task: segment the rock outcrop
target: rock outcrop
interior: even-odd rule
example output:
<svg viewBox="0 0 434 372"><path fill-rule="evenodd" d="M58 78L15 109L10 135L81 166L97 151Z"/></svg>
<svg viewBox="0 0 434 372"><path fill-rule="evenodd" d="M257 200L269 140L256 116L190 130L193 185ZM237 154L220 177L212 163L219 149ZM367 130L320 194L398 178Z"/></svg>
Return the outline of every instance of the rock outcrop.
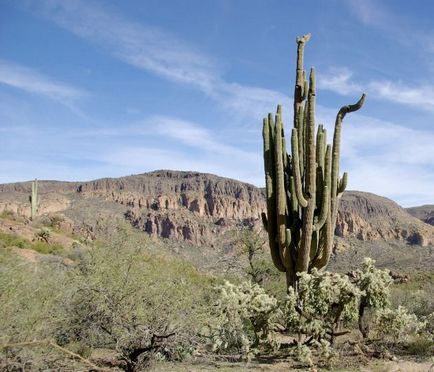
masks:
<svg viewBox="0 0 434 372"><path fill-rule="evenodd" d="M157 171L128 177L101 179L84 183L71 182L39 181L41 200L40 214L62 212L74 220L74 210L87 208L87 216L97 216L96 210L104 203L104 207L112 210L114 215L125 217L131 224L152 236L157 236L179 241L187 241L199 245L212 245L222 232L245 225L260 225L260 213L266 210L263 190L252 185L213 175L194 172L164 171ZM363 241L378 240L400 240L411 244L426 245L434 244L434 227L420 221L391 200L369 193L351 191L345 192L341 200L336 229L336 234L341 237L353 237ZM30 182L4 185L0 185L0 211L10 211L28 217L30 210L28 199L30 192ZM83 213L76 213L75 221L80 224Z"/></svg>
<svg viewBox="0 0 434 372"><path fill-rule="evenodd" d="M410 215L407 211L391 200L374 194L362 192L349 191L344 193L340 205L335 234L341 237L354 237L362 241L373 240L400 240L413 244L425 246L434 244L434 229Z"/></svg>
<svg viewBox="0 0 434 372"><path fill-rule="evenodd" d="M424 205L422 206L414 207L406 209L408 213L426 223L434 226L434 205Z"/></svg>

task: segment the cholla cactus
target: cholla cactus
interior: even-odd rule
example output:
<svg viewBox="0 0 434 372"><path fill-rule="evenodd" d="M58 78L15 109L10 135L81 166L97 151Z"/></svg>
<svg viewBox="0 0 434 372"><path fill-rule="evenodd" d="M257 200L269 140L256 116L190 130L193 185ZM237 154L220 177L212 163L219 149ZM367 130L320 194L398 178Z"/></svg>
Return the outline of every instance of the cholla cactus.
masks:
<svg viewBox="0 0 434 372"><path fill-rule="evenodd" d="M371 309L376 311L384 309L390 304L389 298L390 294L389 288L393 281L388 270L380 270L375 267L375 260L368 257L364 259L362 270L357 270L355 273L355 278L354 282L363 293L359 305L359 317L358 321L359 329L363 337L367 338L369 334L369 325L365 319L366 309Z"/></svg>
<svg viewBox="0 0 434 372"><path fill-rule="evenodd" d="M378 333L382 336L386 336L395 341L404 340L410 335L415 334L426 327L426 323L418 320L416 314L410 314L406 308L400 306L396 309L390 309L388 308L378 311L375 323Z"/></svg>
<svg viewBox="0 0 434 372"><path fill-rule="evenodd" d="M225 280L225 283L217 288L220 294L216 308L218 319L216 325L212 326L212 334L213 348L215 351L232 350L236 350L242 353L246 358L250 358L257 350L260 343L264 343L270 346L274 347L278 346L275 336L275 331L278 326L277 321L281 316L276 299L266 294L263 288L250 282L244 282L239 285L235 285Z"/></svg>
<svg viewBox="0 0 434 372"><path fill-rule="evenodd" d="M289 156L286 151L286 139L283 127L282 109L279 104L274 120L270 112L263 122L264 159L266 182L267 206L267 215L262 215L265 227L268 233L272 260L277 269L286 273L288 287L297 279L296 273L310 270L314 267L320 269L327 265L332 249L339 199L346 187L348 177L346 173L339 179L340 138L343 119L347 113L356 111L362 107L365 99L364 93L356 104L342 107L337 114L332 145L327 145L327 132L321 124L315 135L315 118L316 84L315 69L311 69L308 82L303 65L304 45L310 40L310 34L297 38L297 56L296 79L294 95L294 117L291 135L291 151Z"/></svg>
<svg viewBox="0 0 434 372"><path fill-rule="evenodd" d="M338 335L337 330L342 324L348 324L357 319L358 311L358 303L363 293L356 286L350 282L348 277L341 275L328 272L323 272L313 269L311 273L299 273L298 288L297 293L292 286L289 289L284 311L284 320L286 328L291 330L297 333L306 335L316 340L320 341L325 338L333 342L334 338Z"/></svg>

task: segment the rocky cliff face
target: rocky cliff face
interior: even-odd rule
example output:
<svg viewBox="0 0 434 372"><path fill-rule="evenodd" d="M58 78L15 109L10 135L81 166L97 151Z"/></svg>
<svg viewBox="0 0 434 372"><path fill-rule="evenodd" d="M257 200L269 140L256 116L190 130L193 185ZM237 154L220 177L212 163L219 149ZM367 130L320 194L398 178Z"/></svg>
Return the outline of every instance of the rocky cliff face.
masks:
<svg viewBox="0 0 434 372"><path fill-rule="evenodd" d="M423 206L408 208L406 209L408 213L426 223L434 226L434 205L423 205Z"/></svg>
<svg viewBox="0 0 434 372"><path fill-rule="evenodd" d="M249 218L259 218L264 206L262 191L254 186L237 181L208 174L193 172L157 171L140 175L113 179L103 179L81 184L77 190L84 197L96 197L114 201L134 209L144 209L157 211L180 210L186 210L197 216L208 218L223 218L239 220Z"/></svg>
<svg viewBox="0 0 434 372"><path fill-rule="evenodd" d="M260 225L260 213L265 211L264 191L255 186L213 175L194 172L158 171L144 174L114 179L103 179L81 183L70 183L47 181L40 181L41 213L68 211L88 205L90 207L97 200L104 201L105 205L121 206L125 218L138 228L153 236L158 236L180 241L189 241L198 245L212 245L224 231L244 225ZM392 201L369 193L353 192L346 192L341 200L336 229L336 234L342 237L354 237L360 240L399 240L421 245L434 244L434 227L425 224ZM0 211L10 210L16 213L28 216L29 212L28 196L30 192L30 183L0 185ZM118 206L115 213L119 213Z"/></svg>
<svg viewBox="0 0 434 372"><path fill-rule="evenodd" d="M399 240L408 242L410 244L415 244L424 246L429 245L434 245L434 229L410 215L407 211L391 200L374 194L361 192L350 191L344 193L342 198L340 204L335 234L341 237L354 237L360 240L366 241L375 240Z"/></svg>

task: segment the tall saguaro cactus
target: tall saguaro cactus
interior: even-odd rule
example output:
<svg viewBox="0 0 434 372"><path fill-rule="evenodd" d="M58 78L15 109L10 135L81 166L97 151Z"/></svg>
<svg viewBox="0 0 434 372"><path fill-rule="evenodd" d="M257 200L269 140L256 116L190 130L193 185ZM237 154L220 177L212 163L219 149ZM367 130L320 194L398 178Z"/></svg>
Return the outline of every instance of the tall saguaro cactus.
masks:
<svg viewBox="0 0 434 372"><path fill-rule="evenodd" d="M288 287L294 284L298 272L308 271L314 267L319 269L326 266L331 255L339 199L346 187L348 177L346 172L339 179L340 142L342 123L346 114L361 109L365 99L365 93L356 104L342 107L337 114L332 145L328 144L326 129L320 124L315 134L315 120L316 80L314 68L311 68L308 81L303 65L304 47L310 38L310 34L297 38L297 53L296 76L294 95L294 117L291 135L291 153L286 153L286 140L282 119L282 109L279 104L275 117L270 113L263 121L264 160L266 184L267 214L263 214L263 221L268 233L270 249L273 262L277 269L286 273Z"/></svg>
<svg viewBox="0 0 434 372"><path fill-rule="evenodd" d="M38 182L36 178L33 182L32 180L32 191L30 197L29 195L29 199L31 204L31 219L33 220L37 213L39 207L40 199L39 195L38 194Z"/></svg>

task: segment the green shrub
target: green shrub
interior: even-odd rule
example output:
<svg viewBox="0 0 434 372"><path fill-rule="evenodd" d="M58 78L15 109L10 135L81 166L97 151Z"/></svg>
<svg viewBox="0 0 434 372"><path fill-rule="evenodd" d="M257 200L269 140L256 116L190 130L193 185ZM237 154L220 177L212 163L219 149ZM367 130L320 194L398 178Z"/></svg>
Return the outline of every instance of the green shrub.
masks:
<svg viewBox="0 0 434 372"><path fill-rule="evenodd" d="M396 309L392 309L388 308L379 310L376 317L375 324L378 334L386 338L394 341L407 340L409 336L416 334L426 326L426 323L419 321L415 314L408 313L408 310L401 306Z"/></svg>
<svg viewBox="0 0 434 372"><path fill-rule="evenodd" d="M359 330L364 338L368 338L371 324L373 318L377 312L386 309L390 304L390 287L393 282L389 270L380 270L375 267L375 261L367 256L363 261L362 270L355 271L353 281L356 286L360 289L362 293L358 307L358 320Z"/></svg>
<svg viewBox="0 0 434 372"><path fill-rule="evenodd" d="M15 214L14 212L6 210L4 210L4 211L0 213L0 218L5 219L14 220L16 215Z"/></svg>
<svg viewBox="0 0 434 372"><path fill-rule="evenodd" d="M64 249L65 248L61 245L57 243L50 244L43 241L36 241L31 244L30 248L42 254L59 254L63 253Z"/></svg>
<svg viewBox="0 0 434 372"><path fill-rule="evenodd" d="M53 323L57 309L56 301L65 292L65 271L60 269L57 265L49 263L37 263L26 261L7 250L0 250L0 344L15 342L23 342L33 340L49 338L51 334Z"/></svg>
<svg viewBox="0 0 434 372"><path fill-rule="evenodd" d="M278 343L276 337L276 331L278 327L277 320L281 317L281 313L278 307L278 303L276 299L266 294L263 288L256 284L249 282L244 282L239 285L235 285L225 281L223 285L218 286L219 297L215 309L216 322L211 325L211 337L213 350L218 352L225 351L236 351L249 358L258 351L258 348L261 343L270 346L274 349L278 347Z"/></svg>
<svg viewBox="0 0 434 372"><path fill-rule="evenodd" d="M41 227L35 234L35 239L38 240L48 243L49 239L51 235L51 231L47 228L45 227Z"/></svg>
<svg viewBox="0 0 434 372"><path fill-rule="evenodd" d="M3 233L5 232L0 232L0 247L5 248L9 247L28 248L32 244L27 240L22 238L15 234Z"/></svg>
<svg viewBox="0 0 434 372"><path fill-rule="evenodd" d="M432 356L434 348L434 339L428 335L418 335L414 337L413 337L407 346L407 350L409 354L421 356Z"/></svg>
<svg viewBox="0 0 434 372"><path fill-rule="evenodd" d="M313 269L311 273L299 273L298 290L297 292L290 286L284 309L284 322L287 329L295 333L304 335L319 341L325 338L333 342L334 337L338 335L337 330L342 325L348 325L357 318L358 313L357 308L362 293L355 285L351 283L348 277L333 273L323 272Z"/></svg>
<svg viewBox="0 0 434 372"><path fill-rule="evenodd" d="M434 272L423 272L412 274L409 282L400 284L393 285L391 288L391 302L394 307L405 306L410 311L414 313L419 317L427 316L434 312Z"/></svg>
<svg viewBox="0 0 434 372"><path fill-rule="evenodd" d="M92 248L78 266L68 273L68 292L62 298L55 335L57 342L63 344L77 343L92 348L109 348L117 351L128 368L134 369L144 366L155 357L177 360L182 358L193 350L198 340L197 335L209 316L206 295L210 280L189 265L168 258L149 255L146 248L136 247L133 242L120 238L114 241L109 246Z"/></svg>

